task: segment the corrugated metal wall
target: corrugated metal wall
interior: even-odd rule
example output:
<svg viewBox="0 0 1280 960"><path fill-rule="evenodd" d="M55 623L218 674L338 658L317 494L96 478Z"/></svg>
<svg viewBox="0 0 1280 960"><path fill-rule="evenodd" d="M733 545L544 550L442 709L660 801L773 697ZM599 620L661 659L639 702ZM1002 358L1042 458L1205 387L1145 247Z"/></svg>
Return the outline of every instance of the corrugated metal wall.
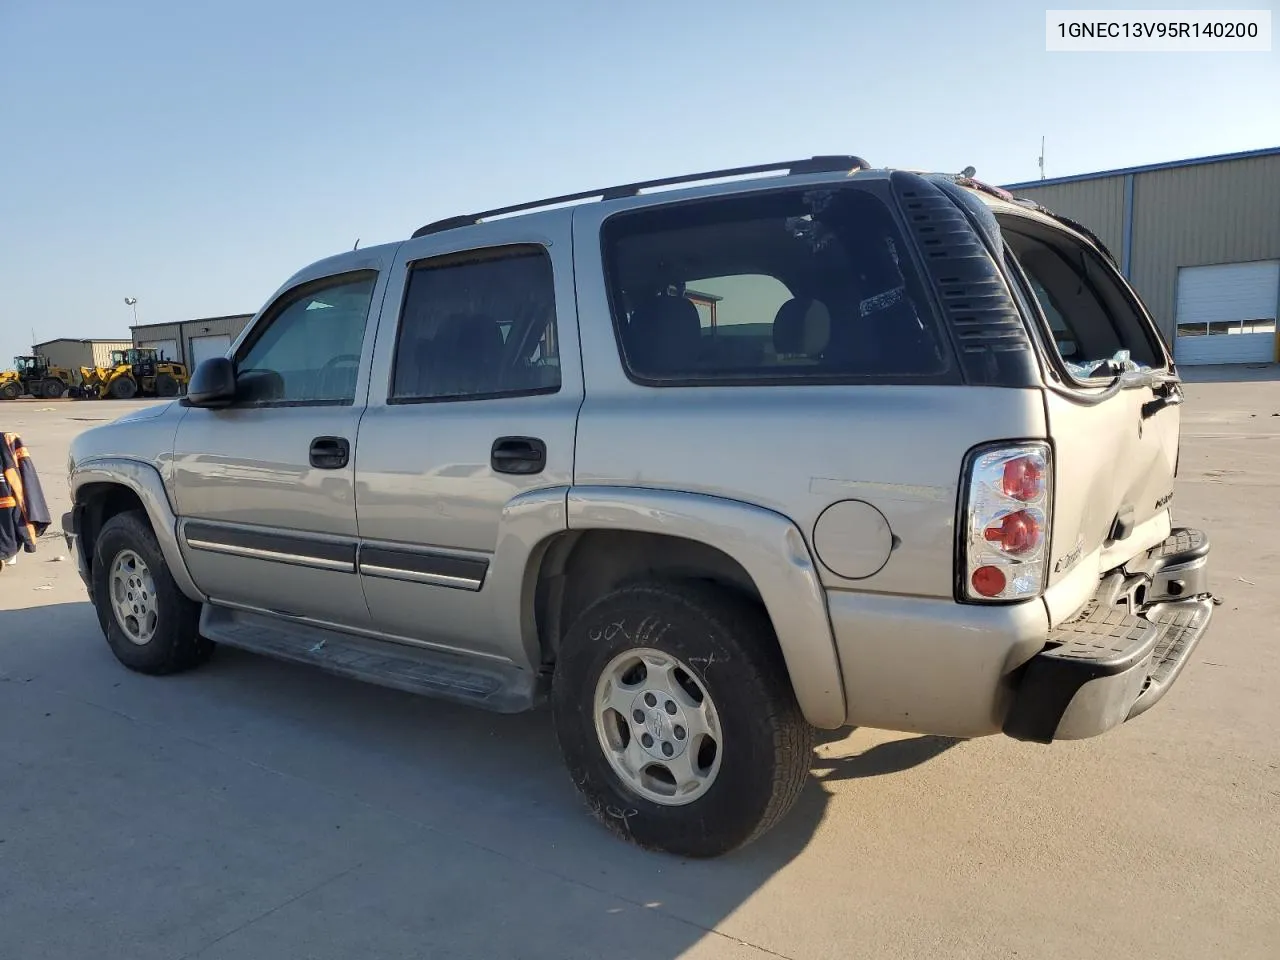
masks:
<svg viewBox="0 0 1280 960"><path fill-rule="evenodd" d="M70 368L76 375L78 383L78 371L83 366L104 366L109 363L111 351L131 347L130 341L111 341L103 340L89 341L64 339L38 345L37 354L47 357L52 365Z"/></svg>
<svg viewBox="0 0 1280 960"><path fill-rule="evenodd" d="M1133 282L1166 332L1172 337L1178 267L1280 258L1280 156L1267 156L1135 175L1131 274Z"/></svg>
<svg viewBox="0 0 1280 960"><path fill-rule="evenodd" d="M1116 176L1047 186L1017 189L1016 194L1034 200L1049 209L1089 227L1109 249L1118 262L1122 260L1124 209L1124 176Z"/></svg>
<svg viewBox="0 0 1280 960"><path fill-rule="evenodd" d="M128 350L132 345L131 341L92 341L92 365L105 367L111 365L111 352L115 350Z"/></svg>
<svg viewBox="0 0 1280 960"><path fill-rule="evenodd" d="M132 328L133 344L139 346L165 340L179 341L180 337L181 324L175 323L174 324L152 325Z"/></svg>
<svg viewBox="0 0 1280 960"><path fill-rule="evenodd" d="M133 328L134 343L138 344L172 340L177 342L180 356L176 358L190 367L191 361L190 339L204 336L227 335L234 341L251 319L253 315L236 315L160 325L151 325Z"/></svg>
<svg viewBox="0 0 1280 960"><path fill-rule="evenodd" d="M1270 155L1133 173L1133 213L1129 277L1171 342L1174 335L1177 276L1180 267L1280 258L1280 155ZM1123 263L1125 201L1124 174L1050 185L1020 187L1013 191L1080 222L1096 232L1118 260Z"/></svg>
<svg viewBox="0 0 1280 960"><path fill-rule="evenodd" d="M48 343L36 345L35 354L48 358L51 365L68 368L75 372L82 366L93 365L92 343L76 340L57 340ZM3 365L8 366L7 362Z"/></svg>
<svg viewBox="0 0 1280 960"><path fill-rule="evenodd" d="M228 335L233 342L253 316L229 316L181 323L182 333L181 345L183 354L182 358L187 367L192 367L192 353L190 342L193 338L220 335Z"/></svg>

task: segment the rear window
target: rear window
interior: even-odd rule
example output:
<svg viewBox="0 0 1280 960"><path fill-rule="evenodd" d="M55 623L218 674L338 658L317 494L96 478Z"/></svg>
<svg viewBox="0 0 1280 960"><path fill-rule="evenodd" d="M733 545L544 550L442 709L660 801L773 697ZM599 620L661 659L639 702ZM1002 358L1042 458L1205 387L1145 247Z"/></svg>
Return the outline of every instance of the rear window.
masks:
<svg viewBox="0 0 1280 960"><path fill-rule="evenodd" d="M1124 287L1113 269L1096 251L1065 232L1024 218L1001 218L1002 233L1046 319L1057 351L1069 372L1076 378L1111 377L1126 370L1147 369L1164 366L1164 357L1158 335Z"/></svg>
<svg viewBox="0 0 1280 960"><path fill-rule="evenodd" d="M861 188L846 187L761 193L645 209L612 217L604 225L602 240L614 322L624 363L632 379L653 385L860 381L869 379L936 378L948 370L949 354L923 293L905 241L883 201Z"/></svg>

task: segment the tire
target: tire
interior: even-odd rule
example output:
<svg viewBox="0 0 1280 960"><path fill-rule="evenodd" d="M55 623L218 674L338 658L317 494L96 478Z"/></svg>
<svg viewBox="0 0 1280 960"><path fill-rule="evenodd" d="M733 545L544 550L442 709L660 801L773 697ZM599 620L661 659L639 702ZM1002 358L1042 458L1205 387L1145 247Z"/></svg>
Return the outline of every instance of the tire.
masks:
<svg viewBox="0 0 1280 960"><path fill-rule="evenodd" d="M43 394L46 399L59 399L65 395L67 391L66 385L60 379L52 379L45 382L43 386Z"/></svg>
<svg viewBox="0 0 1280 960"><path fill-rule="evenodd" d="M154 533L144 513L131 511L115 515L100 529L95 546L92 575L93 599L101 628L114 655L126 668L143 674L164 675L191 669L210 659L214 644L199 635L200 605L182 594L169 572ZM141 613L126 624L116 608L114 597L137 600L132 609ZM136 595L127 591L136 583Z"/></svg>
<svg viewBox="0 0 1280 960"><path fill-rule="evenodd" d="M693 858L717 857L754 841L783 819L799 797L811 764L815 732L801 714L768 618L760 607L725 590L704 584L651 582L625 586L599 599L570 627L564 639L553 679L551 701L556 736L570 774L593 815L618 836L645 848ZM677 746L683 730L688 741L682 752L693 759L698 716L688 708L695 688L711 701L723 742L713 754L699 748L694 766L710 772L709 785L695 787L682 801L643 794L644 778L626 779L606 752L605 740L641 744L646 731L665 730L647 748ZM629 651L644 648L675 661L685 694L670 705L681 713L663 719L664 699L653 705L646 690L659 688L663 672L657 669L633 686L622 687L620 704L636 690L631 719L602 711L597 725L598 685L636 658ZM649 788L670 789L660 778L648 776ZM653 708L643 724L639 723L646 704ZM633 666L628 683L637 677Z"/></svg>
<svg viewBox="0 0 1280 960"><path fill-rule="evenodd" d="M0 400L16 400L21 394L21 388L17 382L10 381L0 385Z"/></svg>
<svg viewBox="0 0 1280 960"><path fill-rule="evenodd" d="M136 396L138 389L137 382L131 377L127 376L123 376L111 381L108 392L112 399L123 400L131 399Z"/></svg>
<svg viewBox="0 0 1280 960"><path fill-rule="evenodd" d="M154 385L154 389L157 396L161 398L171 398L179 395L180 389L178 382L174 377L168 374L162 373L155 378Z"/></svg>

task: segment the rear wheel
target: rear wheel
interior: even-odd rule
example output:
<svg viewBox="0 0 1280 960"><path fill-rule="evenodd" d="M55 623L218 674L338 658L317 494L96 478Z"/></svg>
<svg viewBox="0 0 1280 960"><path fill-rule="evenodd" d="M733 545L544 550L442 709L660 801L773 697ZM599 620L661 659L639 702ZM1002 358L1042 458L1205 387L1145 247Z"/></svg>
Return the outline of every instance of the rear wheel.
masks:
<svg viewBox="0 0 1280 960"><path fill-rule="evenodd" d="M178 396L180 391L178 382L172 375L165 373L160 373L155 379L154 389L157 396L163 398L170 398Z"/></svg>
<svg viewBox="0 0 1280 960"><path fill-rule="evenodd" d="M7 400L13 400L18 398L21 394L21 386L15 381L8 381L0 385L0 399Z"/></svg>
<svg viewBox="0 0 1280 960"><path fill-rule="evenodd" d="M67 391L66 385L60 379L51 379L44 382L43 393L46 398L51 399L58 399L64 396Z"/></svg>
<svg viewBox="0 0 1280 960"><path fill-rule="evenodd" d="M100 624L115 657L129 669L146 674L167 674L189 669L209 659L214 644L199 635L199 604L182 594L169 572L152 528L142 511L130 511L113 516L100 530L95 546L93 569L93 598Z"/></svg>
<svg viewBox="0 0 1280 960"><path fill-rule="evenodd" d="M122 400L132 399L137 393L138 388L136 383L132 377L128 376L121 376L112 381L108 389L109 394L113 399Z"/></svg>
<svg viewBox="0 0 1280 960"><path fill-rule="evenodd" d="M690 857L715 857L755 840L782 819L797 800L810 766L814 732L800 713L767 616L758 606L725 590L699 584L653 582L621 588L595 602L567 632L553 680L552 707L557 737L574 782L597 818L616 834L638 845Z"/></svg>

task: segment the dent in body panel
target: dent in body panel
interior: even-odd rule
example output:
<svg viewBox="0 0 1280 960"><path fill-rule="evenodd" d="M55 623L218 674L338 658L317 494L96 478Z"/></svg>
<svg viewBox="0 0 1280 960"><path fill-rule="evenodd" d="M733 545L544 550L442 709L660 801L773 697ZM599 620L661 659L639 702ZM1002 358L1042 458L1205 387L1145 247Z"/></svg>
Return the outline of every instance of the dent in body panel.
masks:
<svg viewBox="0 0 1280 960"><path fill-rule="evenodd" d="M1167 494L1173 483L1180 419L1177 407L1168 408L1144 420L1141 404L1151 396L1149 391L1139 388L1120 391L1114 398L1095 406L1078 405L1052 391L1046 391L1044 404L1053 430L1055 478L1048 584L1051 589L1068 578L1092 577L1094 587L1101 574L1162 541L1171 532ZM1119 513L1132 511L1133 528L1124 539L1111 540L1112 527ZM1078 549L1081 559L1068 563ZM1093 591L1080 596L1081 605Z"/></svg>
<svg viewBox="0 0 1280 960"><path fill-rule="evenodd" d="M840 667L826 610L826 596L806 543L790 520L773 511L737 501L692 493L638 487L575 485L567 494L568 526L571 530L604 529L637 531L690 539L715 547L739 563L752 578L772 621L800 707L807 720L817 727L834 730L845 723L845 705Z"/></svg>
<svg viewBox="0 0 1280 960"><path fill-rule="evenodd" d="M575 483L592 485L623 485L685 490L758 505L792 520L811 544L817 518L835 501L863 499L881 513L898 542L882 568L862 580L850 580L820 565L817 572L827 587L948 598L953 596L955 515L960 473L966 452L979 443L1003 439L1037 439L1047 436L1041 390L922 386L793 386L672 389L589 394L580 413Z"/></svg>
<svg viewBox="0 0 1280 960"><path fill-rule="evenodd" d="M1011 699L1008 675L1043 649L1048 628L1045 605L1038 600L1006 606L960 605L949 600L887 596L841 590L828 591L830 616L842 663L850 725L955 737L974 737L998 733Z"/></svg>

